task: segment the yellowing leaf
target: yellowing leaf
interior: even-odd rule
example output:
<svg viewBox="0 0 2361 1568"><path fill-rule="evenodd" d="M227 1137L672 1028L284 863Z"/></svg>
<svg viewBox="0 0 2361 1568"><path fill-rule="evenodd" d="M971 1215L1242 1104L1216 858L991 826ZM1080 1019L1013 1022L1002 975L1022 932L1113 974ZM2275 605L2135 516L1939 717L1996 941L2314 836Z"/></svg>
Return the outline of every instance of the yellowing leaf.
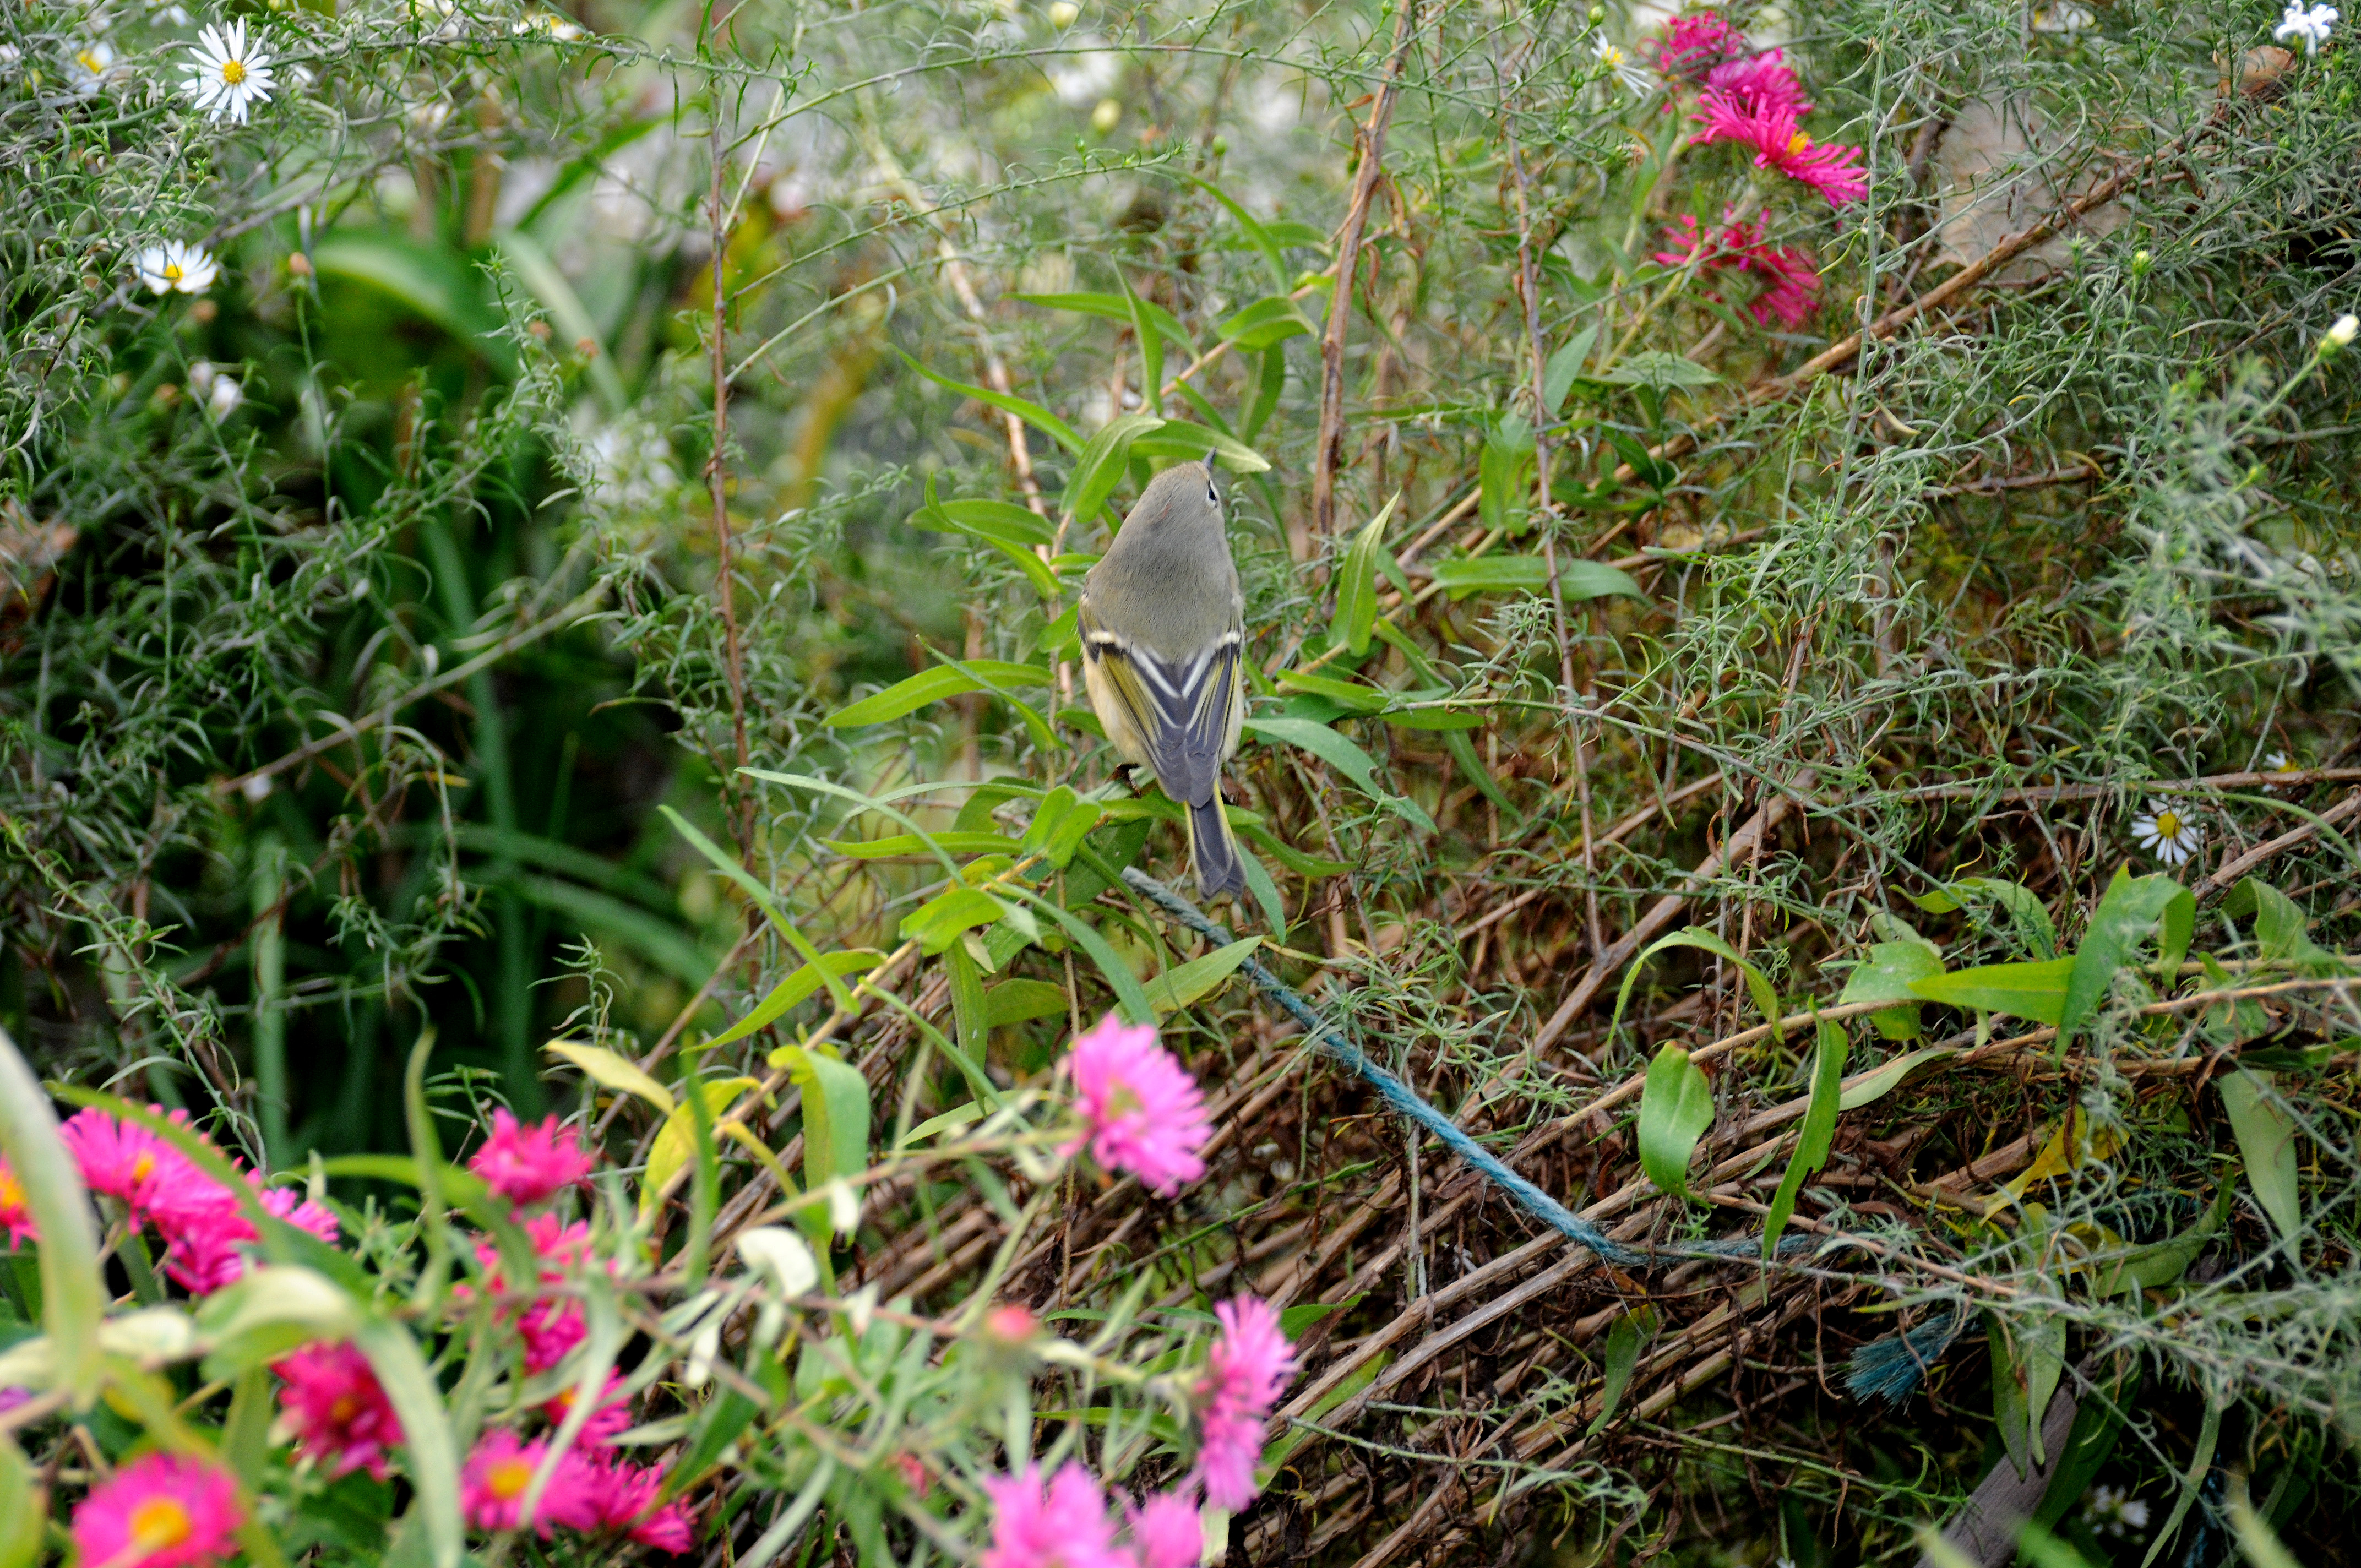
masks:
<svg viewBox="0 0 2361 1568"><path fill-rule="evenodd" d="M640 1212L643 1217L652 1212L664 1187L695 1156L696 1137L692 1106L684 1101L668 1115L651 1149L646 1174L641 1189ZM717 1119L743 1090L759 1086L759 1080L744 1076L706 1081L699 1086L708 1115Z"/></svg>
<svg viewBox="0 0 2361 1568"><path fill-rule="evenodd" d="M2070 1112L2040 1149L2031 1165L2005 1186L2001 1192L1987 1203L1984 1212L1987 1219L2021 1199L2037 1182L2065 1176L2086 1164L2112 1157L2121 1144L2112 1128L2095 1127L2079 1112Z"/></svg>
<svg viewBox="0 0 2361 1568"><path fill-rule="evenodd" d="M609 1090L637 1095L664 1115L671 1115L675 1106L670 1091L637 1066L613 1051L577 1042L562 1040L550 1043L544 1049L574 1064L594 1081Z"/></svg>

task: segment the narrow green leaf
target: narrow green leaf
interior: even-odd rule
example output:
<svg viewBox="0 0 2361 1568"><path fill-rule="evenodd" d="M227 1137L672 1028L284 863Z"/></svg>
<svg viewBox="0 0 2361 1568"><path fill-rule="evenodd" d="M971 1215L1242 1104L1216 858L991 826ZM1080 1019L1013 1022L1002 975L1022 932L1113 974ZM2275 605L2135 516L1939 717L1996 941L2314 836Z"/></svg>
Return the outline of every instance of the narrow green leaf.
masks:
<svg viewBox="0 0 2361 1568"><path fill-rule="evenodd" d="M1085 444L1065 421L1028 400L952 379L933 370L896 348L909 367L938 384L992 407L1012 413L1048 433L1071 453L1080 454Z"/></svg>
<svg viewBox="0 0 2361 1568"><path fill-rule="evenodd" d="M1402 495L1398 489L1387 504L1356 532L1337 575L1330 633L1331 644L1345 646L1356 659L1367 651L1377 616L1377 556L1381 548L1386 526Z"/></svg>
<svg viewBox="0 0 2361 1568"><path fill-rule="evenodd" d="M1218 989L1259 946L1262 938L1250 936L1166 970L1145 984L1149 1003L1159 1017L1193 1003Z"/></svg>
<svg viewBox="0 0 2361 1568"><path fill-rule="evenodd" d="M1134 334L1141 354L1141 379L1143 401L1147 413L1161 418L1163 412L1163 340L1159 323L1152 321L1147 313L1155 309L1159 315L1165 313L1140 301L1118 267L1117 271Z"/></svg>
<svg viewBox="0 0 2361 1568"><path fill-rule="evenodd" d="M1326 726L1309 719L1278 715L1245 719L1242 729L1262 740L1292 745L1312 753L1347 776L1363 790L1422 831L1433 832L1433 819L1413 801L1387 793L1378 782L1376 761L1357 744Z"/></svg>
<svg viewBox="0 0 2361 1568"><path fill-rule="evenodd" d="M95 1392L101 1367L96 1336L108 1297L100 1272L92 1209L82 1179L60 1136L49 1100L5 1030L0 1028L0 1152L7 1157L41 1239L38 1251L43 1326L56 1356L54 1385L71 1390L79 1403Z"/></svg>
<svg viewBox="0 0 2361 1568"><path fill-rule="evenodd" d="M354 1333L354 1343L362 1351L401 1425L405 1471L414 1495L411 1512L423 1521L434 1568L458 1568L464 1543L460 1505L457 1446L445 1414L443 1397L408 1330L390 1321L371 1316Z"/></svg>
<svg viewBox="0 0 2361 1568"><path fill-rule="evenodd" d="M1160 429L1138 435L1130 446L1134 456L1193 459L1218 457L1224 466L1236 473L1257 473L1268 471L1272 465L1249 444L1223 431L1169 418ZM1194 391L1185 383L1180 384L1183 391Z"/></svg>
<svg viewBox="0 0 2361 1568"><path fill-rule="evenodd" d="M1598 328L1595 324L1576 334L1550 356L1544 366L1543 397L1543 408L1553 418L1560 411L1574 382L1579 376L1598 334Z"/></svg>
<svg viewBox="0 0 2361 1568"><path fill-rule="evenodd" d="M1839 1102L1839 1111L1850 1111L1872 1103L1898 1087L1907 1075L1920 1066L1958 1054L1952 1047L1928 1047L1907 1053L1886 1063L1843 1091Z"/></svg>
<svg viewBox="0 0 2361 1568"><path fill-rule="evenodd" d="M1246 352L1263 351L1297 335L1313 335L1313 328L1290 297L1276 293L1248 304L1216 327L1217 335Z"/></svg>
<svg viewBox="0 0 2361 1568"><path fill-rule="evenodd" d="M1248 888L1265 916L1270 934L1284 942L1289 927L1283 900L1275 882L1260 860L1241 842L1238 851L1241 869Z"/></svg>
<svg viewBox="0 0 2361 1568"><path fill-rule="evenodd" d="M1537 555L1486 556L1443 561L1433 568L1433 577L1455 601L1477 593L1505 592L1545 593L1549 580L1546 560ZM1559 583L1561 599L1575 602L1612 596L1646 599L1636 580L1620 568L1578 557L1560 560Z"/></svg>
<svg viewBox="0 0 2361 1568"><path fill-rule="evenodd" d="M756 1033L818 992L825 985L824 975L848 981L866 974L882 963L885 955L878 950L862 948L825 954L817 964L804 963L777 984L747 1015L706 1043L707 1048L730 1044Z"/></svg>
<svg viewBox="0 0 2361 1568"><path fill-rule="evenodd" d="M2149 1568L2171 1541L2197 1499L2201 1485L2211 1473L2218 1439L2224 1406L2208 1398L2189 1470L2180 1479L2180 1489L2175 1507L2151 1541L2151 1545L2142 1560L2141 1568Z"/></svg>
<svg viewBox="0 0 2361 1568"><path fill-rule="evenodd" d="M2299 1246L2302 1229L2302 1207L2296 1146L2297 1124L2277 1100L2272 1074L2239 1069L2215 1080L2245 1164L2249 1185L2284 1245L2292 1251Z"/></svg>
<svg viewBox="0 0 2361 1568"><path fill-rule="evenodd" d="M990 660L963 661L964 668L948 663L924 671L837 712L822 722L831 728L850 728L890 721L943 698L987 689L986 683L1004 687L1046 687L1052 684L1051 673L1042 666Z"/></svg>
<svg viewBox="0 0 2361 1568"><path fill-rule="evenodd" d="M2039 1431L2063 1367L2064 1325L2049 1314L2030 1314L2021 1318L2004 1318L1997 1313L1990 1315L1989 1332L1995 1420L2008 1457L2022 1475L2047 1463Z"/></svg>
<svg viewBox="0 0 2361 1568"><path fill-rule="evenodd" d="M1655 1056L1644 1080L1638 1128L1639 1153L1644 1174L1659 1190L1677 1198L1688 1196L1687 1168L1700 1137L1712 1122L1714 1108L1710 1080L1691 1060L1686 1049L1669 1044Z"/></svg>
<svg viewBox="0 0 2361 1568"><path fill-rule="evenodd" d="M1675 948L1687 948L1709 952L1737 966L1775 1042L1784 1045L1784 1026L1776 992L1763 971L1716 934L1698 927L1691 927L1656 940L1636 956L1619 990L1617 1003L1610 1019L1609 1038L1613 1038L1630 995L1647 961L1657 953Z"/></svg>
<svg viewBox="0 0 2361 1568"><path fill-rule="evenodd" d="M1005 297L1045 309L1072 312L1124 323L1144 323L1143 338L1148 327L1192 356L1200 353L1192 338L1170 313L1151 302L1139 300L1126 283L1124 295L1101 292L1016 292Z"/></svg>
<svg viewBox="0 0 2361 1568"><path fill-rule="evenodd" d="M1904 940L1872 944L1862 962L1852 970L1839 997L1839 1006L1869 1002L1893 1002L1895 1005L1870 1015L1881 1036L1895 1041L1915 1038L1920 1032L1920 997L1910 989L1913 982L1945 972L1938 951L1929 942Z"/></svg>
<svg viewBox="0 0 2361 1568"><path fill-rule="evenodd" d="M917 939L928 957L942 953L964 931L994 923L1009 913L1002 902L977 889L955 885L904 917L898 934L905 939Z"/></svg>
<svg viewBox="0 0 2361 1568"><path fill-rule="evenodd" d="M984 994L986 1025L995 1027L1043 1018L1067 1016L1070 1009L1063 986L1038 980L1021 979L1007 981L988 988Z"/></svg>
<svg viewBox="0 0 2361 1568"><path fill-rule="evenodd" d="M1095 433L1078 458L1063 496L1063 510L1078 522L1093 522L1126 471L1131 442L1140 434L1161 429L1166 422L1159 417L1145 413L1130 413L1115 418Z"/></svg>
<svg viewBox="0 0 2361 1568"><path fill-rule="evenodd" d="M917 855L929 856L939 851L958 855L1009 854L1018 850L1018 841L998 833L944 830L923 837L917 834L895 834L873 839L848 840L823 839L819 841L830 850L861 861Z"/></svg>
<svg viewBox="0 0 2361 1568"><path fill-rule="evenodd" d="M38 1475L9 1433L0 1432L0 1568L31 1568L40 1552L48 1519L47 1494L38 1486Z"/></svg>
<svg viewBox="0 0 2361 1568"><path fill-rule="evenodd" d="M1363 715L1376 715L1383 712L1394 699L1393 693L1335 677L1286 669L1277 675L1276 684L1281 688L1323 697L1353 713Z"/></svg>
<svg viewBox="0 0 2361 1568"><path fill-rule="evenodd" d="M801 1092L805 1128L804 1164L808 1192L835 1179L857 1177L869 1167L868 1139L873 1109L868 1081L856 1068L820 1050L789 1046L771 1054L771 1065L785 1068Z"/></svg>
<svg viewBox="0 0 2361 1568"><path fill-rule="evenodd" d="M1610 1328L1602 1356L1601 1406L1585 1435L1595 1436L1614 1418L1635 1369L1642 1348L1654 1336L1658 1321L1653 1309L1643 1308L1620 1315Z"/></svg>
<svg viewBox="0 0 2361 1568"><path fill-rule="evenodd" d="M1821 1022L1817 1029L1818 1039L1810 1096L1796 1147L1791 1155L1780 1184L1771 1202L1763 1229L1763 1255L1767 1259L1774 1255L1777 1242L1793 1213L1805 1179L1824 1168L1831 1147L1839 1106L1842 1075L1850 1043L1840 1025Z"/></svg>
<svg viewBox="0 0 2361 1568"><path fill-rule="evenodd" d="M669 1091L630 1060L610 1050L574 1041L563 1040L550 1043L544 1050L574 1064L596 1083L618 1092L636 1095L664 1115L669 1115L675 1107Z"/></svg>
<svg viewBox="0 0 2361 1568"><path fill-rule="evenodd" d="M1910 989L1918 997L1960 1008L2000 1013L2038 1023L2056 1025L2061 1016L2073 959L2066 958L2037 962L1991 965L1911 981Z"/></svg>
<svg viewBox="0 0 2361 1568"><path fill-rule="evenodd" d="M506 376L514 377L519 364L513 344L494 334L507 323L492 303L482 275L464 255L446 246L430 247L378 228L341 227L322 235L311 252L311 262L321 276L345 279L379 291L436 326Z"/></svg>
<svg viewBox="0 0 2361 1568"><path fill-rule="evenodd" d="M1157 1014L1141 982L1101 933L1086 920L1056 903L1020 887L1012 891L1032 906L1051 917L1082 947L1115 993L1120 1013L1132 1024L1152 1023Z"/></svg>
<svg viewBox="0 0 2361 1568"><path fill-rule="evenodd" d="M2108 994L2116 973L2129 961L2136 944L2152 929L2163 927L2162 947L2170 949L2172 929L2185 933L2193 927L2194 901L2187 890L2162 874L2131 878L2127 866L2120 866L2093 912L2070 970L2058 1020L2061 1050L2070 1033L2087 1021ZM2179 947L2185 951L2186 934L2180 938ZM2171 959L2177 967L2180 954L2174 951Z"/></svg>
<svg viewBox="0 0 2361 1568"><path fill-rule="evenodd" d="M1184 175L1190 181L1203 190L1229 212L1249 244L1262 255L1279 286L1284 289L1288 286L1289 273L1282 248L1269 228L1256 219L1246 208L1212 182L1194 175Z"/></svg>

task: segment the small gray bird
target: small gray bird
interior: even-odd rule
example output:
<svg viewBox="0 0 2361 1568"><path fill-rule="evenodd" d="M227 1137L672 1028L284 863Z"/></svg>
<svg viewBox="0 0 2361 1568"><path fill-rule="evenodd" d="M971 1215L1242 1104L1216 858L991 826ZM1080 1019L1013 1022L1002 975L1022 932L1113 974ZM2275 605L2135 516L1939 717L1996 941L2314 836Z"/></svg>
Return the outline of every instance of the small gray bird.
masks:
<svg viewBox="0 0 2361 1568"><path fill-rule="evenodd" d="M1209 462L1179 464L1152 479L1104 556L1084 577L1077 620L1088 696L1109 740L1126 761L1149 770L1169 797L1185 807L1192 863L1201 897L1246 892L1241 857L1224 814L1219 785L1221 767L1238 747L1243 710L1238 672L1243 636L1243 597L1227 543L1220 495Z"/></svg>

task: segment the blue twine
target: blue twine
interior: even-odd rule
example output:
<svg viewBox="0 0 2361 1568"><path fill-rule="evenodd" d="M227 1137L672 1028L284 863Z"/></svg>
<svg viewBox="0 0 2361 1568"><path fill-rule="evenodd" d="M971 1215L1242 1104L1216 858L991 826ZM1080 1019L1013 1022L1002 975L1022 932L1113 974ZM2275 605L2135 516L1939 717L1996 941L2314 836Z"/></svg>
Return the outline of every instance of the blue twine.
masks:
<svg viewBox="0 0 2361 1568"><path fill-rule="evenodd" d="M1294 1018L1325 1054L1368 1082L1395 1111L1433 1135L1455 1156L1505 1190L1521 1208L1562 1235L1620 1267L1647 1267L1691 1258L1758 1259L1763 1251L1760 1234L1636 1248L1614 1239L1507 1166L1396 1075L1375 1062L1321 1017L1307 1001L1251 956L1241 967L1257 987ZM1185 899L1134 867L1121 872L1129 886L1210 940L1225 946L1233 938ZM1783 1236L1775 1250L1782 1255L1806 1250L1814 1244L1805 1235Z"/></svg>
<svg viewBox="0 0 2361 1568"><path fill-rule="evenodd" d="M1930 1319L1912 1328L1882 1337L1860 1346L1849 1360L1846 1382L1848 1391L1861 1400L1878 1396L1897 1406L1906 1400L1919 1387L1927 1370L1943 1355L1970 1321L1964 1310Z"/></svg>

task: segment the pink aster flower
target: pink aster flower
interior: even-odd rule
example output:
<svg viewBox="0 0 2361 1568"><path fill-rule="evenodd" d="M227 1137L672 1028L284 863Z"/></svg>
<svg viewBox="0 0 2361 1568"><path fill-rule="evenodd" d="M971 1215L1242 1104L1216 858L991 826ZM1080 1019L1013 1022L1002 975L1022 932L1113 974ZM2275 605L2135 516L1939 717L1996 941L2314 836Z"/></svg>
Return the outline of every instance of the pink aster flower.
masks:
<svg viewBox="0 0 2361 1568"><path fill-rule="evenodd" d="M1798 117L1811 112L1814 105L1805 98L1799 80L1784 60L1784 50L1773 49L1753 56L1727 60L1712 68L1706 75L1705 84L1752 114L1777 108L1792 109Z"/></svg>
<svg viewBox="0 0 2361 1568"><path fill-rule="evenodd" d="M1099 1483L1079 1463L1068 1462L1044 1486L1036 1464L1014 1475L983 1479L982 1484L995 1510L991 1544L980 1560L980 1568L1136 1568L1129 1557L1114 1544L1115 1531Z"/></svg>
<svg viewBox="0 0 2361 1568"><path fill-rule="evenodd" d="M1757 167L1773 170L1813 188L1836 206L1864 197L1868 189L1867 171L1860 160L1865 156L1861 148L1817 144L1800 127L1800 116L1794 104L1764 100L1744 100L1709 87L1700 93L1697 118L1704 127L1697 138L1701 144L1730 139L1753 147Z"/></svg>
<svg viewBox="0 0 2361 1568"><path fill-rule="evenodd" d="M1126 1025L1111 1012L1098 1025L1075 1040L1069 1059L1076 1091L1088 1129L1083 1141L1103 1168L1132 1172L1157 1196L1168 1198L1205 1172L1199 1152L1212 1133L1199 1086L1172 1055L1157 1044L1153 1025Z"/></svg>
<svg viewBox="0 0 2361 1568"><path fill-rule="evenodd" d="M1290 1344L1280 1330L1278 1313L1258 1298L1242 1296L1215 1308L1220 1329L1208 1357L1206 1371L1198 1391L1203 1434L1195 1469L1210 1503L1233 1511L1246 1508L1257 1494L1256 1473L1260 1461L1264 1425L1295 1369Z"/></svg>
<svg viewBox="0 0 2361 1568"><path fill-rule="evenodd" d="M632 1419L629 1397L624 1393L624 1379L620 1375L610 1371L595 1406L576 1440L582 1446L604 1446L631 1426ZM569 1386L540 1408L543 1414L555 1426L561 1425L573 1407L577 1389Z"/></svg>
<svg viewBox="0 0 2361 1568"><path fill-rule="evenodd" d="M38 1231L23 1188L6 1159L0 1157L0 1231L5 1231L12 1249L38 1240Z"/></svg>
<svg viewBox="0 0 2361 1568"><path fill-rule="evenodd" d="M1697 80L1714 66L1744 53L1748 46L1743 33L1713 10L1706 10L1676 16L1665 24L1656 49L1656 69L1667 78Z"/></svg>
<svg viewBox="0 0 2361 1568"><path fill-rule="evenodd" d="M168 1274L195 1295L207 1295L243 1277L247 1265L247 1251L259 1242L258 1234L230 1193L216 1184L209 1184L210 1198L202 1204L191 1200L157 1216L157 1227L167 1242L162 1262ZM334 1212L321 1203L302 1198L293 1189L275 1188L259 1190L258 1201L265 1211L333 1245L339 1239L339 1226ZM248 1182L259 1187L258 1179L249 1174Z"/></svg>
<svg viewBox="0 0 2361 1568"><path fill-rule="evenodd" d="M1202 1537L1198 1506L1192 1495L1170 1491L1151 1497L1130 1513L1132 1542L1139 1568L1195 1568L1202 1554Z"/></svg>
<svg viewBox="0 0 2361 1568"><path fill-rule="evenodd" d="M656 1507L664 1479L659 1470L609 1460L596 1464L595 1519L592 1529L623 1529L631 1541L673 1554L686 1553L694 1544L694 1530L685 1507L677 1500Z"/></svg>
<svg viewBox="0 0 2361 1568"><path fill-rule="evenodd" d="M523 1442L513 1431L497 1428L480 1438L468 1456L462 1473L462 1506L469 1524L484 1531L513 1530L531 1521L542 1538L548 1539L553 1524L583 1530L597 1527L601 1471L579 1453L569 1450L561 1459L542 1495L533 1521L521 1518L524 1495L548 1451L546 1442Z"/></svg>
<svg viewBox="0 0 2361 1568"><path fill-rule="evenodd" d="M401 1422L365 1355L355 1345L346 1343L307 1346L272 1365L284 1383L280 1406L301 1450L335 1478L359 1467L379 1480L388 1476L387 1452L403 1440Z"/></svg>
<svg viewBox="0 0 2361 1568"><path fill-rule="evenodd" d="M95 1108L81 1111L60 1126L60 1133L91 1191L121 1200L136 1224L163 1219L178 1211L214 1207L224 1195L218 1184L157 1133L138 1124L123 1122ZM186 1112L175 1110L169 1119L184 1125L189 1120ZM162 1107L149 1108L161 1115Z"/></svg>
<svg viewBox="0 0 2361 1568"><path fill-rule="evenodd" d="M1818 274L1809 255L1795 247L1765 244L1756 225L1727 216L1721 228L1709 238L1702 234L1693 217L1685 216L1664 233L1667 249L1653 253L1652 258L1665 266L1696 266L1707 269L1730 269L1755 273L1765 280L1763 290L1748 307L1758 324L1767 326L1773 318L1791 330L1803 324L1817 308Z"/></svg>
<svg viewBox="0 0 2361 1568"><path fill-rule="evenodd" d="M226 1472L204 1460L152 1452L124 1465L110 1478L95 1486L75 1510L71 1526L80 1563L92 1568L185 1568L222 1559L235 1550L234 1533L244 1519L235 1483Z"/></svg>
<svg viewBox="0 0 2361 1568"><path fill-rule="evenodd" d="M495 1192L519 1207L535 1205L584 1179L594 1163L577 1137L554 1114L534 1126L522 1126L507 1109L494 1110L493 1132L467 1167Z"/></svg>
<svg viewBox="0 0 2361 1568"><path fill-rule="evenodd" d="M565 1223L545 1212L526 1218L522 1227L544 1262L538 1280L521 1288L503 1278L500 1252L489 1238L478 1238L475 1247L496 1292L523 1297L511 1308L527 1372L536 1374L556 1365L588 1333L581 1304L551 1289L565 1283L567 1271L582 1263L590 1253L590 1230L586 1223Z"/></svg>

